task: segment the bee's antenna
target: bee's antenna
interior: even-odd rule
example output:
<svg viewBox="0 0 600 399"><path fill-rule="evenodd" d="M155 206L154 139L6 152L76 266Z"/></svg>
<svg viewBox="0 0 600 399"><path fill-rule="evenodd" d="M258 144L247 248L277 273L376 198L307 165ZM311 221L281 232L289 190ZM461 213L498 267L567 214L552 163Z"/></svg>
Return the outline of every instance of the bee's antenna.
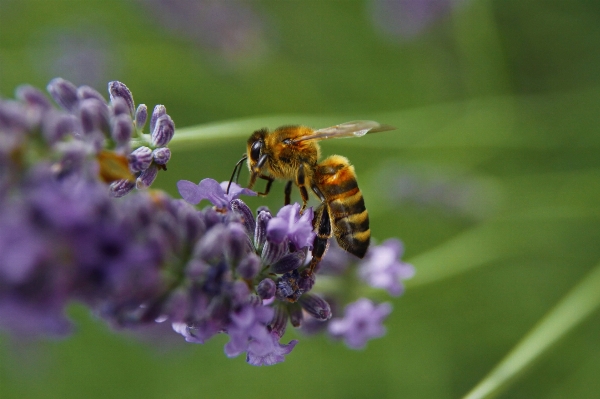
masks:
<svg viewBox="0 0 600 399"><path fill-rule="evenodd" d="M235 176L235 182L237 183L239 179L239 176L241 172L241 164L247 160L247 155L244 155L236 164L235 166L232 174L227 187L226 194L229 194L229 190L232 182L233 182ZM237 175L236 177L236 173L237 171Z"/></svg>

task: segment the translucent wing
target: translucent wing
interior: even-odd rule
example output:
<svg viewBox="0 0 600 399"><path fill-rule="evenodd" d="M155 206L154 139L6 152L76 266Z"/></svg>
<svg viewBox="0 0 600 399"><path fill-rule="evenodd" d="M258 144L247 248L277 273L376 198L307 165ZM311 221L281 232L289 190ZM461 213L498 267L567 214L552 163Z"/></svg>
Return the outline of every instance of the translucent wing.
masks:
<svg viewBox="0 0 600 399"><path fill-rule="evenodd" d="M320 140L337 138L360 137L368 133L373 133L394 130L395 127L378 123L378 122L366 120L357 120L317 130L311 134L297 138L292 142L297 142L309 140Z"/></svg>

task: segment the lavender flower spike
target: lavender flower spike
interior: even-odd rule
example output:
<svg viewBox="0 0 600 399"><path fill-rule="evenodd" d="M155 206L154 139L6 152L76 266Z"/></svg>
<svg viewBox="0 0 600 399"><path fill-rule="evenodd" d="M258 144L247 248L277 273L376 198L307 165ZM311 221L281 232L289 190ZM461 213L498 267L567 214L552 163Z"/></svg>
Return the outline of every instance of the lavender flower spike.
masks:
<svg viewBox="0 0 600 399"><path fill-rule="evenodd" d="M376 306L370 299L362 298L357 301L346 306L344 318L331 320L328 326L329 333L335 337L344 339L347 346L353 349L360 349L364 348L368 340L381 337L385 334L385 328L382 324L383 320L391 313L392 308L389 303L383 303Z"/></svg>
<svg viewBox="0 0 600 399"><path fill-rule="evenodd" d="M415 271L412 265L399 260L404 251L402 243L396 239L388 239L381 245L372 247L358 269L358 273L359 277L373 287L386 289L390 295L395 296L401 295L403 291L403 287L401 280L410 278L414 275Z"/></svg>

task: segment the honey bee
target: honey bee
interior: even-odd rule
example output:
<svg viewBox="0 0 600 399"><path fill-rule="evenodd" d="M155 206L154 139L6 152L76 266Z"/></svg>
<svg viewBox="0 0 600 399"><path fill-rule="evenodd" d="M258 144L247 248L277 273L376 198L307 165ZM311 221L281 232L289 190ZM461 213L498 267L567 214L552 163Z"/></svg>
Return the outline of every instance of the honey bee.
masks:
<svg viewBox="0 0 600 399"><path fill-rule="evenodd" d="M392 126L380 124L374 121L360 120L316 130L303 126L282 126L271 132L265 128L255 131L247 141L247 152L235 166L230 182L238 180L242 165L246 160L250 173L249 188L253 188L258 178L267 180L265 191L257 194L264 196L268 194L274 181L278 179L288 181L285 187L285 205L289 204L293 183L299 188L303 203L301 213L306 208L309 197L308 191L312 191L320 200L321 204L315 212L313 223L317 233L314 241L312 253L313 257L309 266L309 273L311 273L328 248L328 239L333 235L344 250L360 258L365 257L370 241L369 220L363 197L358 186L354 168L345 157L333 154L319 163L320 151L319 141L327 139L364 136L365 134L393 130Z"/></svg>

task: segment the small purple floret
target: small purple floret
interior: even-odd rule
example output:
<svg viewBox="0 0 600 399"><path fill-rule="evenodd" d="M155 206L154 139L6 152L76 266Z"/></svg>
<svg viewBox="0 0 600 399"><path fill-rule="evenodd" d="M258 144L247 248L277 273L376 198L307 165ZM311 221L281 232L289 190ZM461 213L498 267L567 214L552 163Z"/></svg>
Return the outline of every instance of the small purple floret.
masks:
<svg viewBox="0 0 600 399"><path fill-rule="evenodd" d="M404 251L402 243L396 239L388 239L383 244L370 248L366 258L362 261L358 270L359 277L373 287L386 289L391 296L398 296L402 294L403 290L402 280L412 278L415 272L412 265L399 260Z"/></svg>
<svg viewBox="0 0 600 399"><path fill-rule="evenodd" d="M228 195L226 192L228 182L224 182L220 184L214 179L207 178L202 180L198 185L186 180L182 180L177 183L178 190L184 200L191 204L195 205L204 199L208 199L212 204L218 208L229 208L232 200L237 198L241 195L256 195L256 193L249 189L243 188L232 182Z"/></svg>
<svg viewBox="0 0 600 399"><path fill-rule="evenodd" d="M338 318L330 320L328 330L331 335L338 338L343 338L347 346L353 349L360 349L364 348L368 340L380 337L384 335L386 331L382 323L391 312L392 308L389 303L383 303L376 306L370 299L362 298L346 306L344 318L340 319Z"/></svg>
<svg viewBox="0 0 600 399"><path fill-rule="evenodd" d="M251 341L248 346L247 353L247 362L253 366L273 365L285 361L285 355L290 353L298 342L297 340L293 340L286 344L279 343L280 337L276 332L272 331L268 340L262 341Z"/></svg>
<svg viewBox="0 0 600 399"><path fill-rule="evenodd" d="M277 216L269 221L267 228L267 238L270 242L281 243L287 237L297 250L306 247L312 247L313 240L315 235L312 224L313 214L312 208L307 208L301 216L299 212L301 206L297 204L284 206L277 214Z"/></svg>
<svg viewBox="0 0 600 399"><path fill-rule="evenodd" d="M263 345L271 342L271 338L266 326L271 320L274 314L273 308L260 306L256 307L250 305L246 305L237 312L230 314L231 322L227 330L230 340L225 346L225 352L228 357L235 357L244 352L248 349L250 342L260 343Z"/></svg>

